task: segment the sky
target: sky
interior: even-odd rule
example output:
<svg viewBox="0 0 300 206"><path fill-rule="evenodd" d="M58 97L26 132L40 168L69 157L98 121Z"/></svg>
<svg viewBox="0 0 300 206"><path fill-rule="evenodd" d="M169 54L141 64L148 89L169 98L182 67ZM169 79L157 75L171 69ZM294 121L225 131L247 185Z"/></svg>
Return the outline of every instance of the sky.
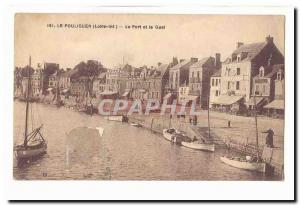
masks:
<svg viewBox="0 0 300 206"><path fill-rule="evenodd" d="M145 66L156 66L158 62L169 63L174 56L180 59L195 57L199 59L221 53L222 60L229 56L236 47L237 42L252 43L265 41L265 37L270 35L274 38L274 42L284 56L284 16L278 16L262 15L258 16L234 15L191 15L123 14L32 14L20 13L15 15L14 39L15 53L15 66L24 66L28 64L29 55L31 55L33 68L39 63L48 62L59 63L61 68L72 68L80 62L91 59L99 61L107 68L113 68L123 63L128 63L136 67ZM69 28L66 24L108 25L117 25L119 28ZM141 29L131 27L141 25ZM57 27L50 27L46 24L52 24ZM165 29L156 29L156 25L161 27ZM63 28L56 25L62 24ZM124 28L129 25L131 28ZM148 26L146 30L142 28ZM153 29L148 28L153 25Z"/></svg>

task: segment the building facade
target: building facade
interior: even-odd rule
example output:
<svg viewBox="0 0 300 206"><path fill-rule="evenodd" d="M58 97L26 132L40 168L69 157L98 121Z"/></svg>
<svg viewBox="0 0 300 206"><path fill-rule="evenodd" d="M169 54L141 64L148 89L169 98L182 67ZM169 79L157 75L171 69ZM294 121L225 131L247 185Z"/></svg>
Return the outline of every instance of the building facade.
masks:
<svg viewBox="0 0 300 206"><path fill-rule="evenodd" d="M217 53L215 59L214 57L210 57L204 58L198 61L194 64L190 66L189 77L189 95L197 99L197 101L200 105L201 108L207 108L210 88L210 77L219 69L221 65L220 60L220 55L221 54Z"/></svg>
<svg viewBox="0 0 300 206"><path fill-rule="evenodd" d="M267 36L265 41L260 43L244 44L240 42L237 43L237 47L227 59L222 63L221 72L221 95L215 100L214 104L224 106L226 107L226 110L231 110L233 105L235 104L235 109L233 110L243 111L247 110L246 104L250 101L252 91L253 83L253 77L257 75L261 66L271 66L275 64L281 64L284 62L284 58L275 45L273 41L273 37Z"/></svg>
<svg viewBox="0 0 300 206"><path fill-rule="evenodd" d="M197 62L199 60L196 58L193 58L189 59L185 59L187 60L181 59L179 63L174 66L170 68L169 81L169 88L171 92L173 92L176 96L176 97L178 96L178 92L179 86L186 84L189 84L189 72L190 66Z"/></svg>

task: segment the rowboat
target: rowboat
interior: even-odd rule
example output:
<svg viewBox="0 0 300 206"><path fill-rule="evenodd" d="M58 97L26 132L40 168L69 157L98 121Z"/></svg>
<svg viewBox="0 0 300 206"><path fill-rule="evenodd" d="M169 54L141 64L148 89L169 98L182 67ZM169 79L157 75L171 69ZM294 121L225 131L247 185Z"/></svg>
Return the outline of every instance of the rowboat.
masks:
<svg viewBox="0 0 300 206"><path fill-rule="evenodd" d="M230 158L225 156L221 156L223 157L220 157L221 161L233 167L246 170L255 171L265 173L266 169L266 163L263 162L251 161L245 159L237 158Z"/></svg>
<svg viewBox="0 0 300 206"><path fill-rule="evenodd" d="M193 142L182 142L181 144L186 147L189 148L198 150L209 151L214 152L215 150L215 144L211 143L207 143Z"/></svg>
<svg viewBox="0 0 300 206"><path fill-rule="evenodd" d="M110 116L106 116L105 119L112 121L124 122L122 121L124 121L124 116L122 115L108 115Z"/></svg>
<svg viewBox="0 0 300 206"><path fill-rule="evenodd" d="M136 127L142 127L142 125L141 124L132 122L132 123L129 124L133 126Z"/></svg>

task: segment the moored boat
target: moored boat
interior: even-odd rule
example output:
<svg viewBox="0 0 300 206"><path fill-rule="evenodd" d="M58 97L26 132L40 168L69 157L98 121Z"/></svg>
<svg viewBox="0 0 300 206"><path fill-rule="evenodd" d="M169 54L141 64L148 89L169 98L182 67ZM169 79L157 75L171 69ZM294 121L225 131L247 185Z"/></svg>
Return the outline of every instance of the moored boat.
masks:
<svg viewBox="0 0 300 206"><path fill-rule="evenodd" d="M182 142L181 144L186 147L189 148L198 150L209 151L214 152L215 150L215 144L213 143L203 143L197 142L193 141L195 142Z"/></svg>
<svg viewBox="0 0 300 206"><path fill-rule="evenodd" d="M265 163L261 161L254 161L241 158L232 157L232 158L225 156L223 156L219 158L222 160L220 161L224 162L224 163L236 168L243 169L247 170L260 172L265 173L266 171L266 163Z"/></svg>
<svg viewBox="0 0 300 206"><path fill-rule="evenodd" d="M174 143L181 145L183 141L184 142L191 142L191 139L183 132L177 130L173 128L169 128L171 129L163 129L163 137L167 140Z"/></svg>
<svg viewBox="0 0 300 206"><path fill-rule="evenodd" d="M30 72L31 66L31 58L29 58L28 75L28 79L26 97L26 103L25 124L25 129L24 140L23 144L18 145L14 146L14 152L15 156L18 161L26 159L31 159L40 155L46 152L47 146L47 144L41 133L42 125L39 127L35 129L30 133L28 135L28 128L29 108L29 103L30 101L29 96L29 92L31 88L31 76Z"/></svg>
<svg viewBox="0 0 300 206"><path fill-rule="evenodd" d="M136 127L142 127L142 125L141 124L132 122L132 123L129 124L133 126Z"/></svg>
<svg viewBox="0 0 300 206"><path fill-rule="evenodd" d="M110 116L106 116L105 119L112 121L124 122L122 121L124 121L124 116L122 115L108 115Z"/></svg>

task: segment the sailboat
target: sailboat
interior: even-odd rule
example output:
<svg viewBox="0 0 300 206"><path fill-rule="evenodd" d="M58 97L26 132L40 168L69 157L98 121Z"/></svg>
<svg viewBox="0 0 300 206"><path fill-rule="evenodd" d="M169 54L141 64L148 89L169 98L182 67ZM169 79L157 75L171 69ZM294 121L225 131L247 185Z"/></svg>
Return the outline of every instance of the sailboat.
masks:
<svg viewBox="0 0 300 206"><path fill-rule="evenodd" d="M209 106L209 96L208 99L208 141L201 137L201 143L198 139L198 141L186 142L182 142L182 145L189 148L199 150L214 152L215 150L215 145L211 139L210 134L210 123Z"/></svg>
<svg viewBox="0 0 300 206"><path fill-rule="evenodd" d="M263 161L259 154L258 145L258 137L257 118L256 99L254 93L255 116L256 136L256 153L257 151L256 157L246 156L245 158L241 157L234 157L224 156L220 157L220 160L224 163L229 165L233 167L247 170L259 172L266 173L266 163L264 162Z"/></svg>
<svg viewBox="0 0 300 206"><path fill-rule="evenodd" d="M26 108L25 125L25 129L24 140L23 144L18 145L14 146L14 153L18 161L20 160L29 159L36 157L46 152L47 146L47 144L41 132L43 125L40 126L33 130L32 132L28 133L28 129L29 109L29 102L30 104L29 98L29 94L31 78L30 70L31 66L31 57L29 57L28 78L27 90L26 99Z"/></svg>

